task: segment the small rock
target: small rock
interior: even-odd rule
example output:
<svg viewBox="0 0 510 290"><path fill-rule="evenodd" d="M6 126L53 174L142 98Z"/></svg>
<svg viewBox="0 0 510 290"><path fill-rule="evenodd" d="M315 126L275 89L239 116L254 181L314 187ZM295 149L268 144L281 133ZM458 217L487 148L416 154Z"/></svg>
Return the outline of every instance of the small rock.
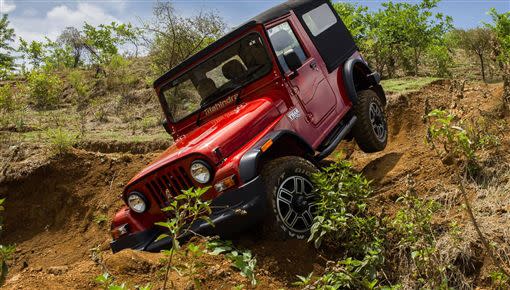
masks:
<svg viewBox="0 0 510 290"><path fill-rule="evenodd" d="M28 262L27 261L23 261L20 268L22 269L20 270L22 270L28 267Z"/></svg>
<svg viewBox="0 0 510 290"><path fill-rule="evenodd" d="M36 267L35 267L31 269L31 272L41 272L42 271L42 267L40 266Z"/></svg>
<svg viewBox="0 0 510 290"><path fill-rule="evenodd" d="M54 267L49 267L47 270L48 273L51 274L55 275L59 275L63 274L68 271L68 267L66 266L52 266Z"/></svg>
<svg viewBox="0 0 510 290"><path fill-rule="evenodd" d="M14 283L18 281L18 279L19 281L21 277L21 273L20 275L19 273L15 275L6 282L9 283Z"/></svg>

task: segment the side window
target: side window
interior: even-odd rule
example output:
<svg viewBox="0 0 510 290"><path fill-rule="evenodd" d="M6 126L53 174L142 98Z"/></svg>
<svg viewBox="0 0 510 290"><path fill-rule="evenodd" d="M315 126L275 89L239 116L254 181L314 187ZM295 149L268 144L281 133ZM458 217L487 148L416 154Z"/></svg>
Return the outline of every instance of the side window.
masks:
<svg viewBox="0 0 510 290"><path fill-rule="evenodd" d="M274 50L280 64L284 71L288 73L289 69L284 59L284 53L292 48L303 63L307 58L300 44L290 26L287 21L272 28L268 29L268 34Z"/></svg>
<svg viewBox="0 0 510 290"><path fill-rule="evenodd" d="M317 36L338 22L333 12L327 4L323 4L318 7L304 14L303 15L303 19L308 28L313 36Z"/></svg>

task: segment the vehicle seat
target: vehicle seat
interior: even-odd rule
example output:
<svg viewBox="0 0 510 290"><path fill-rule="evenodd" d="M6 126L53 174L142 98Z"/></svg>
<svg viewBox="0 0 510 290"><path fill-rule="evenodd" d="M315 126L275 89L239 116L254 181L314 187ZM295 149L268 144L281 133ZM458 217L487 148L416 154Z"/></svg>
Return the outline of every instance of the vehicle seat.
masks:
<svg viewBox="0 0 510 290"><path fill-rule="evenodd" d="M203 100L209 96L214 93L217 89L217 88L213 80L209 78L205 78L201 80L200 80L197 85L197 89L199 93Z"/></svg>
<svg viewBox="0 0 510 290"><path fill-rule="evenodd" d="M232 80L237 78L244 74L246 71L245 67L242 64L239 60L235 59L233 59L226 63L222 66L222 72L225 78L229 79L227 80Z"/></svg>
<svg viewBox="0 0 510 290"><path fill-rule="evenodd" d="M280 64L285 72L289 70L288 66L284 58L284 53L289 50L293 49L301 60L302 61L307 60L303 50L299 45L293 38L289 32L285 30L281 30L270 36L271 42L276 53L277 53L277 57Z"/></svg>

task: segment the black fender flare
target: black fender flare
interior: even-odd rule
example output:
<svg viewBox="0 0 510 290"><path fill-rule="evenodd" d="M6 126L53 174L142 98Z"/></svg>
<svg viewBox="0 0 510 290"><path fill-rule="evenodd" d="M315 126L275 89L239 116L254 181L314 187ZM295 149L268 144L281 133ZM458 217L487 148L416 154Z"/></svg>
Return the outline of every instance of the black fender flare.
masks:
<svg viewBox="0 0 510 290"><path fill-rule="evenodd" d="M258 174L258 169L259 163L261 159L265 152L260 149L267 141L272 140L273 142L273 146L282 140L282 137L289 137L293 139L300 147L304 149L306 153L312 156L315 154L315 151L309 143L300 136L294 132L289 130L279 130L275 131L271 131L263 137L250 149L246 152L244 154L241 158L239 166L239 176L243 182L247 182L255 178Z"/></svg>
<svg viewBox="0 0 510 290"><path fill-rule="evenodd" d="M354 105L358 102L357 93L356 87L354 81L355 66L360 63L365 75L368 80L368 87L374 90L377 94L385 106L387 101L384 90L380 84L381 77L378 72L374 72L368 67L367 63L362 60L358 58L349 58L345 63L343 69L343 81L349 98Z"/></svg>

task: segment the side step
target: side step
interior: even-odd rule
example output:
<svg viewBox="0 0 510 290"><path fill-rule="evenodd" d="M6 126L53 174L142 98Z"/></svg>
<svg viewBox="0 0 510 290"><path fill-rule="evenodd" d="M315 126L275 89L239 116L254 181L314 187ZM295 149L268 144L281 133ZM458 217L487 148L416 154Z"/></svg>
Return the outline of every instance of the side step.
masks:
<svg viewBox="0 0 510 290"><path fill-rule="evenodd" d="M330 143L329 141L329 145L325 148L318 154L314 157L316 161L319 161L323 159L332 153L338 145L343 139L350 131L353 127L357 120L357 116L352 116L348 123L342 127L342 128L334 138L333 137Z"/></svg>

